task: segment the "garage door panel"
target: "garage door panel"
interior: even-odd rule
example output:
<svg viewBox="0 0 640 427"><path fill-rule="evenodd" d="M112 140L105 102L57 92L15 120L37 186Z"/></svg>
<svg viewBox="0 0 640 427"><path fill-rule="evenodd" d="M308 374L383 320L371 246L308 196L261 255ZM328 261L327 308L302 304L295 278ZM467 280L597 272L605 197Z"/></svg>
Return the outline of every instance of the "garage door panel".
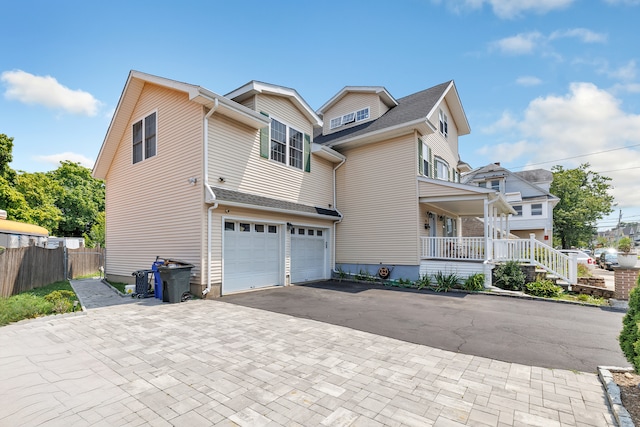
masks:
<svg viewBox="0 0 640 427"><path fill-rule="evenodd" d="M224 274L222 289L222 294L267 286L282 285L282 274L281 236L280 229L276 226L268 226L261 224L243 222L225 221L223 257Z"/></svg>
<svg viewBox="0 0 640 427"><path fill-rule="evenodd" d="M291 234L291 279L293 283L306 281L328 279L326 256L327 252L326 231L310 228L305 228L299 227L294 229L294 233Z"/></svg>

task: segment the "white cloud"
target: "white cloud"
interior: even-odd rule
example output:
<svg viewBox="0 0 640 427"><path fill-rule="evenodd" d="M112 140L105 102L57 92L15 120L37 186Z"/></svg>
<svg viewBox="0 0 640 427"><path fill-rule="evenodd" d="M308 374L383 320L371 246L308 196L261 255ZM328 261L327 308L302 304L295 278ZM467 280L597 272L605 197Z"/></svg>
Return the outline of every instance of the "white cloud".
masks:
<svg viewBox="0 0 640 427"><path fill-rule="evenodd" d="M637 74L636 62L632 60L627 63L627 64L620 67L616 69L610 70L606 73L610 77L621 80L626 81L630 81L635 79Z"/></svg>
<svg viewBox="0 0 640 427"><path fill-rule="evenodd" d="M493 147L489 147L492 156L504 153L503 161L516 158L512 154L517 153L526 159L526 163L549 169L556 164L561 164L566 168L573 168L582 163L590 163L592 171L612 171L602 174L612 178L613 194L620 207L640 207L640 194L637 190L638 165L640 165L640 147L631 147L640 144L640 115L628 113L623 110L621 101L609 92L599 88L591 83L572 83L567 94L561 96L553 95L538 98L530 102L521 120L514 120L512 132L516 134L513 144L504 143L497 146L498 151L494 154ZM539 162L553 161L538 166ZM504 119L504 115L496 123L501 123ZM527 141L526 148L523 148L523 141Z"/></svg>
<svg viewBox="0 0 640 427"><path fill-rule="evenodd" d="M447 7L457 13L459 13L476 10L481 8L486 4L490 5L495 15L503 19L512 19L523 15L530 12L540 14L544 14L554 10L566 8L572 4L575 0L446 0ZM433 0L434 3L441 4L441 0Z"/></svg>
<svg viewBox="0 0 640 427"><path fill-rule="evenodd" d="M65 152L59 154L47 155L35 156L33 159L36 161L53 165L56 169L59 166L60 162L66 160L71 161L75 163L79 163L83 166L89 168L93 168L95 161L83 155L71 152Z"/></svg>
<svg viewBox="0 0 640 427"><path fill-rule="evenodd" d="M520 157L530 151L530 147L528 142L523 140L515 143L505 143L488 146L484 146L477 150L478 154L493 158L492 162L510 162Z"/></svg>
<svg viewBox="0 0 640 427"><path fill-rule="evenodd" d="M574 28L576 29L571 29L559 31L554 31L549 37L550 41L551 40L562 38L576 38L580 39L583 43L602 43L606 42L608 37L607 34L597 33L588 29L582 28Z"/></svg>
<svg viewBox="0 0 640 427"><path fill-rule="evenodd" d="M56 110L62 110L70 113L91 116L95 116L98 112L100 102L89 93L81 90L73 90L62 85L54 78L50 76L38 76L19 70L5 71L0 75L0 79L7 87L4 95L7 99L14 100L31 105L41 105Z"/></svg>
<svg viewBox="0 0 640 427"><path fill-rule="evenodd" d="M540 78L533 76L521 76L516 79L516 83L519 85L524 86L534 86L539 85L543 82Z"/></svg>
<svg viewBox="0 0 640 427"><path fill-rule="evenodd" d="M540 42L544 40L543 36L538 32L531 32L529 33L524 33L498 40L492 43L492 47L506 54L516 55L531 54L536 48Z"/></svg>
<svg viewBox="0 0 640 427"><path fill-rule="evenodd" d="M509 111L504 111L502 115L497 121L492 124L481 129L482 133L489 134L503 133L511 130L517 125L517 121Z"/></svg>

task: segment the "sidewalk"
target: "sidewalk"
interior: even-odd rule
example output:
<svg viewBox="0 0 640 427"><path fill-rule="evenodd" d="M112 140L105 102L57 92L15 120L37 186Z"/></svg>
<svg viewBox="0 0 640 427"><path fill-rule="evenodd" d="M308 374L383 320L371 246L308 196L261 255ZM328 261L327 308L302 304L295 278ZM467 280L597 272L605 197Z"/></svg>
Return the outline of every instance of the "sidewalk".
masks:
<svg viewBox="0 0 640 427"><path fill-rule="evenodd" d="M0 328L0 425L38 426L43 425L266 426L384 426L611 426L616 425L607 405L604 390L595 374L527 366L450 352L310 320L208 300L198 300L175 304L125 298L126 302L99 309L89 308L85 316L50 317L43 321L29 321ZM97 306L100 293L107 302L114 301L110 294L98 292L98 281L72 281L86 306Z"/></svg>

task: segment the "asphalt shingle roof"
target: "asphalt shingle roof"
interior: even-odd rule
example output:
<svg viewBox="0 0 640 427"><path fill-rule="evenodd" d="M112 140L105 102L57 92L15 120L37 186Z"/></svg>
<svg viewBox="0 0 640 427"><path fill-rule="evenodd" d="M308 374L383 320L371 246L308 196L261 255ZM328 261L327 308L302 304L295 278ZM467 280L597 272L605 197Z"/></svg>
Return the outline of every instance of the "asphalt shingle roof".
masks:
<svg viewBox="0 0 640 427"><path fill-rule="evenodd" d="M309 213L323 215L330 217L339 218L340 214L335 210L312 206L291 202L270 198L218 187L211 187L216 196L216 200L222 203L226 201L248 205L287 210L294 212Z"/></svg>
<svg viewBox="0 0 640 427"><path fill-rule="evenodd" d="M332 144L353 137L414 121L423 118L426 120L427 115L442 96L447 88L451 84L451 80L425 90L398 99L398 105L394 107L377 119L340 131L326 135L322 135L322 129L318 129L314 135L314 142L321 144Z"/></svg>

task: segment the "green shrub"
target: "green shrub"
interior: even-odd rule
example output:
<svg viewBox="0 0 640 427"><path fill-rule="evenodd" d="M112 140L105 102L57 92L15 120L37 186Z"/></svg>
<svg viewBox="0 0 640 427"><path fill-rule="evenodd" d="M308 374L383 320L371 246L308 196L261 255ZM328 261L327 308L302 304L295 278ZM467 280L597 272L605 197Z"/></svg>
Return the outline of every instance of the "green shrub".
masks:
<svg viewBox="0 0 640 427"><path fill-rule="evenodd" d="M422 276L421 276L419 280L416 283L418 289L422 289L426 287L428 287L427 288L431 286L432 282L431 278L427 275L426 274Z"/></svg>
<svg viewBox="0 0 640 427"><path fill-rule="evenodd" d="M409 279L398 278L397 281L400 287L410 288L414 287L414 282Z"/></svg>
<svg viewBox="0 0 640 427"><path fill-rule="evenodd" d="M434 290L437 292L446 292L450 290L458 285L460 281L460 277L454 273L446 274L440 271L438 271L435 276L436 286Z"/></svg>
<svg viewBox="0 0 640 427"><path fill-rule="evenodd" d="M640 276L637 281L638 285L630 292L629 299L629 308L623 319L623 328L618 338L620 346L626 358L633 366L636 372L640 372L640 333L638 329L638 324L640 321Z"/></svg>
<svg viewBox="0 0 640 427"><path fill-rule="evenodd" d="M507 290L511 290L520 291L524 289L525 279L525 273L521 270L520 265L517 261L509 261L499 265L494 270L494 284L498 287Z"/></svg>
<svg viewBox="0 0 640 427"><path fill-rule="evenodd" d="M12 322L38 317L52 312L53 304L45 300L30 293L24 293L5 298L0 298L0 326L6 325Z"/></svg>
<svg viewBox="0 0 640 427"><path fill-rule="evenodd" d="M534 282L528 283L525 286L525 293L540 297L548 298L552 298L559 297L563 292L563 288L554 284L551 280L543 280L538 280Z"/></svg>
<svg viewBox="0 0 640 427"><path fill-rule="evenodd" d="M463 289L470 291L480 291L484 290L484 284L485 278L484 274L480 273L476 273L466 278L463 284Z"/></svg>
<svg viewBox="0 0 640 427"><path fill-rule="evenodd" d="M56 313L63 313L71 311L73 306L73 302L72 302L75 298L74 292L67 290L55 290L44 296L44 299L52 305L52 311Z"/></svg>

